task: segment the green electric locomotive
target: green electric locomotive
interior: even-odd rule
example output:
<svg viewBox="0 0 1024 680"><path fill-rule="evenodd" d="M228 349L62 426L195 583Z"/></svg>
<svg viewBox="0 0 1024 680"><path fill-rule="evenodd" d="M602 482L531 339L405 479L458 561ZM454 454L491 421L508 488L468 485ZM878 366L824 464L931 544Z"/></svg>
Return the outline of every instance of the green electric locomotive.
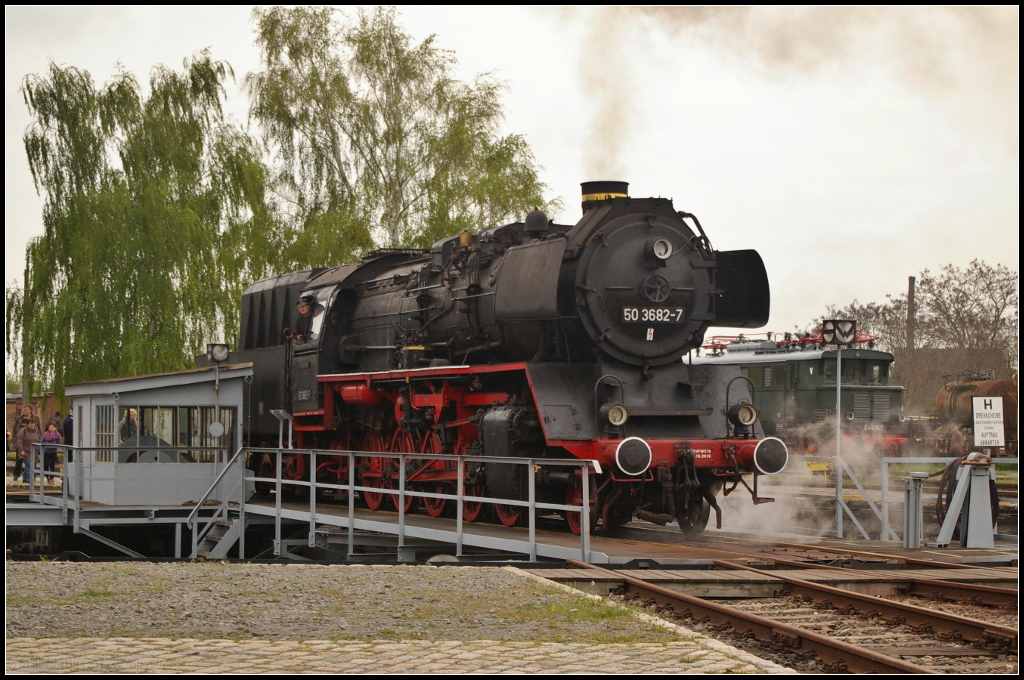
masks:
<svg viewBox="0 0 1024 680"><path fill-rule="evenodd" d="M702 355L685 357L684 361L696 364L726 364L739 366L743 377L750 381L754 403L767 436L775 436L785 441L792 452L814 455L832 446L835 434L836 390L836 348L826 348L819 334L768 334L763 340L743 336L711 338L702 348ZM842 349L841 366L842 374L840 418L845 450L848 438L856 444L889 456L901 456L907 440L903 407L904 387L892 384L893 354L873 349L873 337L859 334L854 346Z"/></svg>

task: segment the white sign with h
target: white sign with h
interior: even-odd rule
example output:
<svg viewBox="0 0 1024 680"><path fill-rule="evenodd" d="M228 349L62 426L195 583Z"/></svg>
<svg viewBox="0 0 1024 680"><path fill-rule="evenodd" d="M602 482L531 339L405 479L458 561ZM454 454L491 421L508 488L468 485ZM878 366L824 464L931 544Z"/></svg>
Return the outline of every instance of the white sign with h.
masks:
<svg viewBox="0 0 1024 680"><path fill-rule="evenodd" d="M1003 397L974 396L972 400L974 425L974 441L976 447L1005 447L1003 420Z"/></svg>

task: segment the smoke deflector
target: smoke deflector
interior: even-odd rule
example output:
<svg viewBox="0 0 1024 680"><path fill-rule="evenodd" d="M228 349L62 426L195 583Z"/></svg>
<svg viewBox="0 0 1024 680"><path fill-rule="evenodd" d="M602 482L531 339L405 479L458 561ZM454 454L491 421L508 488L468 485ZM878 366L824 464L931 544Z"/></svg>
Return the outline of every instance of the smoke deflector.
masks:
<svg viewBox="0 0 1024 680"><path fill-rule="evenodd" d="M767 273L760 255L754 250L740 250L736 251L717 251L716 256L716 285L723 292L715 303L715 326L753 328L764 326L768 321L770 309L770 292Z"/></svg>

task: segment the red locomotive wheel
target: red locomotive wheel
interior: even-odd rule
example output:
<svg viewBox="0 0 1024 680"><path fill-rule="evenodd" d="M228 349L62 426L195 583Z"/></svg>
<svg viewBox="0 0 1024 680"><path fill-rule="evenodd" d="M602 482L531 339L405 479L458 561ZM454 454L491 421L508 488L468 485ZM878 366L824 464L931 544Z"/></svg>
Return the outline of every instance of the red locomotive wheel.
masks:
<svg viewBox="0 0 1024 680"><path fill-rule="evenodd" d="M385 494L377 492L362 491L362 497L367 507L371 510L378 510L383 503L383 498ZM363 486L375 488L383 488L383 480L379 478L365 478L363 482Z"/></svg>
<svg viewBox="0 0 1024 680"><path fill-rule="evenodd" d="M497 517L504 526L512 527L517 525L520 521L522 514L522 508L518 506L507 505L503 504L496 504L494 507Z"/></svg>
<svg viewBox="0 0 1024 680"><path fill-rule="evenodd" d="M463 501L463 518L467 521L474 522L481 518L485 505L484 503L475 501ZM475 496L480 497L484 496L487 488L483 485L470 485L464 487L464 493L468 496Z"/></svg>
<svg viewBox="0 0 1024 680"><path fill-rule="evenodd" d="M375 488L384 488L384 481L382 477L385 459L377 457L361 458L363 473L361 480L361 486ZM364 502L370 510L378 510L382 504L384 494L376 492L362 491L361 495ZM379 436L374 433L369 433L364 440L362 451L379 452L384 450L383 442Z"/></svg>
<svg viewBox="0 0 1024 680"><path fill-rule="evenodd" d="M566 505L582 506L583 500L582 487L582 483L580 479L576 477L572 477L567 485L566 496ZM581 512L571 512L565 512L565 518L570 529L575 534L580 534L581 530ZM589 515L591 532L595 528L598 517L595 511L593 495L593 487L591 487L591 505Z"/></svg>
<svg viewBox="0 0 1024 680"><path fill-rule="evenodd" d="M449 502L445 499L424 498L423 501L424 508L431 517L439 517L443 515ZM419 450L425 454L433 454L440 453L442 449L440 438L434 432L428 432L425 436ZM437 482L431 490L435 493L452 493L449 489L450 485L444 482ZM444 461L435 461L434 466L440 469L444 469Z"/></svg>
<svg viewBox="0 0 1024 680"><path fill-rule="evenodd" d="M392 441L391 451L395 453L419 453L413 434L399 430L395 434ZM398 490L399 484L399 476L398 476L400 461L396 459L390 459L388 467L390 471L388 488ZM410 512L415 505L416 497L406 495L404 512ZM397 493L390 495L391 501L396 510L399 509L400 497ZM414 462L406 458L406 473L419 467ZM407 492L411 488L407 480L405 489Z"/></svg>
<svg viewBox="0 0 1024 680"><path fill-rule="evenodd" d="M423 498L424 508L431 517L439 517L443 515L447 506L448 501L445 499ZM451 493L448 484L442 482L438 482L433 489L433 492L438 494L447 493Z"/></svg>

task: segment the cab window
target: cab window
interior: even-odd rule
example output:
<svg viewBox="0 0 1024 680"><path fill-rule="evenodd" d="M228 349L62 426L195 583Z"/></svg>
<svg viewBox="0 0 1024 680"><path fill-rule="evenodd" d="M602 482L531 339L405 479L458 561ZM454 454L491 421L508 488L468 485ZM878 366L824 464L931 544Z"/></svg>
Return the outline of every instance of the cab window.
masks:
<svg viewBox="0 0 1024 680"><path fill-rule="evenodd" d="M311 307L311 311L312 319L310 327L309 336L305 341L310 342L318 340L322 332L327 310L329 309L334 297L335 289L330 287L309 291L303 292L302 296L314 297L314 301Z"/></svg>
<svg viewBox="0 0 1024 680"><path fill-rule="evenodd" d="M862 365L864 361L856 360L845 360L842 362L843 384L861 384Z"/></svg>

